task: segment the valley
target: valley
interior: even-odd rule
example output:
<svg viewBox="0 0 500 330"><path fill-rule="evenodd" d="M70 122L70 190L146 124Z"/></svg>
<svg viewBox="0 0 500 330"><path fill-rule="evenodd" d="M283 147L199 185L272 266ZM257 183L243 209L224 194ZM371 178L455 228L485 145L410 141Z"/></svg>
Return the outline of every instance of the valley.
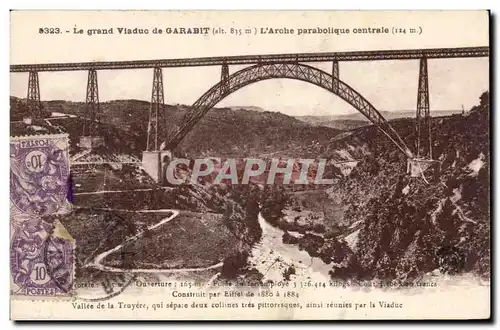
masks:
<svg viewBox="0 0 500 330"><path fill-rule="evenodd" d="M157 184L141 169L140 158L145 146L149 103L135 100L122 100L102 103L103 117L100 127L106 146L88 152L79 146L85 103L58 101L43 102L45 119L28 125L21 121L25 110L22 99L11 98L11 135L68 133L70 137L71 173L74 212L59 219L77 241L77 278L84 282L104 274L87 267L94 257L143 232L135 242L106 257L103 263L111 267L163 269L202 268L222 262L219 269L206 270L188 276L213 282L238 279L249 281L274 281L293 278L307 278L351 280L376 279L413 280L437 270L446 274L472 273L483 278L489 278L490 230L489 197L489 95L484 93L475 107L465 113L432 118L433 150L441 165L441 175L424 180L406 175L406 157L372 125L357 119L342 119L327 125L331 118L299 119L261 109L249 110L242 107L213 109L207 114L174 152L176 157L264 157L327 159L325 176L334 180L332 185L221 185L209 184L163 187ZM168 105L162 134L166 136L178 125L188 106ZM408 145L415 141L413 119L399 118L390 122ZM179 209L180 215L170 223L149 231L165 214L144 213L144 210ZM457 265L457 257L465 260ZM314 267L303 267L312 262Z"/></svg>

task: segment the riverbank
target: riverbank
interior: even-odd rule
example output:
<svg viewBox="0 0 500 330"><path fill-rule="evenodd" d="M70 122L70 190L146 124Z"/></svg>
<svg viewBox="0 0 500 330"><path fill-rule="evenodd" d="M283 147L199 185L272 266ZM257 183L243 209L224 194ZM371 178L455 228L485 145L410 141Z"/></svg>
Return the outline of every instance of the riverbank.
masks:
<svg viewBox="0 0 500 330"><path fill-rule="evenodd" d="M331 267L319 258L311 257L309 253L294 245L284 244L281 239L286 232L274 226L269 222L259 213L258 218L258 222L262 232L262 237L259 242L254 245L248 254L243 254L237 259L226 260L224 264L234 268L233 271L228 274L223 271L213 280L218 281L234 281L251 285L269 282L275 283L293 281L308 281L312 280L321 281L328 281Z"/></svg>

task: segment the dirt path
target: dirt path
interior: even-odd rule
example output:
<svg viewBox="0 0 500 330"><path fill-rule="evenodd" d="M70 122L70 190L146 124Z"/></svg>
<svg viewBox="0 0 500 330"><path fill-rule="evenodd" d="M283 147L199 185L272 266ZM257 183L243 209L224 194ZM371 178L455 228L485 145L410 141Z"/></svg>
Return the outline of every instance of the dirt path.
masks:
<svg viewBox="0 0 500 330"><path fill-rule="evenodd" d="M85 266L97 269L103 271L119 273L123 272L132 273L177 273L199 271L214 269L223 266L222 262L206 267L192 268L164 269L146 268L148 269L126 269L109 266L104 265L102 262L107 256L120 250L126 246L130 241L135 241L144 235L144 231L128 238L119 245L96 256L92 262ZM171 212L172 214L168 217L163 218L161 221L148 227L148 230L152 230L165 224L177 217L180 213L178 210L170 209L146 210L134 211L119 209L114 209L104 208L100 210L131 212L148 213Z"/></svg>

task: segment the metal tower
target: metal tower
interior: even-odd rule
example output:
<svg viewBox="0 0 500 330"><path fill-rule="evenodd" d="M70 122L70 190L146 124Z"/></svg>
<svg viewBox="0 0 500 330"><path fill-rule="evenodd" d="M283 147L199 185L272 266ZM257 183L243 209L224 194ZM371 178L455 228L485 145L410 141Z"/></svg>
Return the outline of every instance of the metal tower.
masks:
<svg viewBox="0 0 500 330"><path fill-rule="evenodd" d="M90 69L88 72L88 81L86 95L86 114L85 116L86 120L84 123L83 136L94 136L99 135L100 114L99 101L99 96L97 75L97 71L94 69Z"/></svg>
<svg viewBox="0 0 500 330"><path fill-rule="evenodd" d="M149 118L148 129L147 144L146 151L158 151L160 146L158 143L159 135L160 135L159 131L166 128L166 118L164 106L164 92L163 88L162 67L155 67L154 69L151 101ZM165 122L163 123L164 127L160 124L160 127L158 124L161 118L165 118Z"/></svg>
<svg viewBox="0 0 500 330"><path fill-rule="evenodd" d="M34 71L29 71L29 79L27 97L27 106L29 114L33 118L37 118L41 117L42 108L40 98L40 90L39 83L38 72L33 70Z"/></svg>
<svg viewBox="0 0 500 330"><path fill-rule="evenodd" d="M429 88L428 79L427 58L423 57L420 59L419 80L417 101L416 122L416 140L417 158L427 158L432 159L432 150L431 127L430 109L429 100Z"/></svg>

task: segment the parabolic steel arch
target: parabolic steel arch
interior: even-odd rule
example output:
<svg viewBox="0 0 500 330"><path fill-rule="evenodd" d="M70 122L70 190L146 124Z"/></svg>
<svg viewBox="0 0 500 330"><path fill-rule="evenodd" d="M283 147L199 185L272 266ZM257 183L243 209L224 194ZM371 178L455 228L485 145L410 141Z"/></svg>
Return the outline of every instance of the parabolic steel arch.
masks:
<svg viewBox="0 0 500 330"><path fill-rule="evenodd" d="M167 142L167 148L174 149L191 130L207 112L223 99L232 93L250 84L260 81L277 78L282 78L298 80L313 84L327 90L343 99L366 117L375 125L409 158L414 158L413 154L396 131L385 119L374 106L355 90L345 83L322 70L308 65L297 63L276 63L274 64L267 64L250 66L234 73L226 79L222 80L210 89L195 102L191 108L184 116L181 122L182 124L169 139Z"/></svg>

